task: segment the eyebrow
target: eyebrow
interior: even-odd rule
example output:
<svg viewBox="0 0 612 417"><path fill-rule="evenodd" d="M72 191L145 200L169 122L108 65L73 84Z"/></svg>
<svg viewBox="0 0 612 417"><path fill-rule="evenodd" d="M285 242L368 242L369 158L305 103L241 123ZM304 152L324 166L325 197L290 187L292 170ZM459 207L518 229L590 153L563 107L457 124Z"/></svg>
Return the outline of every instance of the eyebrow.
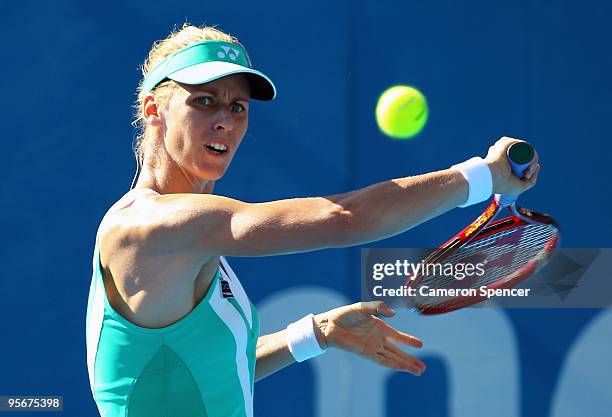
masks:
<svg viewBox="0 0 612 417"><path fill-rule="evenodd" d="M202 93L203 92L211 94L214 96L220 96L219 91L219 90L214 88L208 87L201 88L196 87L193 91L190 92L190 94L198 93ZM235 100L246 101L248 102L250 97L248 95L244 95L240 93L234 97Z"/></svg>

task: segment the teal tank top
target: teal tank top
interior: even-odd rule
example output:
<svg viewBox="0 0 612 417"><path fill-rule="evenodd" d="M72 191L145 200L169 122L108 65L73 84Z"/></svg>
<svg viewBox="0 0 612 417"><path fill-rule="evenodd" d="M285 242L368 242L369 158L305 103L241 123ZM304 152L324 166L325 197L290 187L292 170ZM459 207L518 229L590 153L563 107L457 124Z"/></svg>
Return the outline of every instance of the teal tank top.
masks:
<svg viewBox="0 0 612 417"><path fill-rule="evenodd" d="M97 239L93 259L93 272L88 301L86 324L87 361L90 385L98 409L102 417L252 417L256 343L259 335L259 319L255 308L248 298L237 277L224 258L220 257L220 266L205 296L188 315L167 327L155 329L141 327L127 320L112 308L107 298L99 258Z"/></svg>

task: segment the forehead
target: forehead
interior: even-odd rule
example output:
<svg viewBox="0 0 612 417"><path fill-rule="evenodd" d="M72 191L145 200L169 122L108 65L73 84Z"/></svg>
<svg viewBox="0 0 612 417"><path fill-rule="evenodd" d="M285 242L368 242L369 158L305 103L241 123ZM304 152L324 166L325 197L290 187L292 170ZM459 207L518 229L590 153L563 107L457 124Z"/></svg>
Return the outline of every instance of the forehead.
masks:
<svg viewBox="0 0 612 417"><path fill-rule="evenodd" d="M179 85L190 93L201 91L203 91L219 95L226 95L234 97L238 97L249 100L250 94L250 84L247 78L244 74L232 74L203 84L193 85L178 83Z"/></svg>

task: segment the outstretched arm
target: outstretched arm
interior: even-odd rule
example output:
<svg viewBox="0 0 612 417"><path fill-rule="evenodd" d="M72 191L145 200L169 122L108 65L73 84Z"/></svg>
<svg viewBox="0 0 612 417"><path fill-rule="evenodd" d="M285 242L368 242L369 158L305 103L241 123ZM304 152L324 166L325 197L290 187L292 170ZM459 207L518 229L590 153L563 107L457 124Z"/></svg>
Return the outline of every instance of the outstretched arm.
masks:
<svg viewBox="0 0 612 417"><path fill-rule="evenodd" d="M468 196L468 183L458 169L447 169L430 173L381 182L359 190L332 196L281 200L262 203L247 203L221 196L198 194L173 194L153 196L138 200L117 226L124 231L117 235L125 242L136 243L152 252L192 254L203 259L216 255L239 256L264 256L362 244L398 234L441 214L465 202ZM505 139L491 149L486 161L493 175L494 192L510 191L516 195L534 185L536 176L523 182L512 175L504 151L515 140ZM528 172L533 175L537 164L537 157Z"/></svg>

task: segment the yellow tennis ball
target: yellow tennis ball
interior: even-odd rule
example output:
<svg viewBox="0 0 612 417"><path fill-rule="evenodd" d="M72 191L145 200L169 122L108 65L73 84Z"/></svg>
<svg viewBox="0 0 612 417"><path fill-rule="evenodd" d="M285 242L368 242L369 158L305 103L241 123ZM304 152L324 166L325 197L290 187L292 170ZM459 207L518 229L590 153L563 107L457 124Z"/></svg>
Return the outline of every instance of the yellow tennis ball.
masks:
<svg viewBox="0 0 612 417"><path fill-rule="evenodd" d="M378 125L382 132L393 138L400 139L405 139L410 138L418 134L423 128L426 123L428 116L428 108L426 100L422 93L413 87L399 85L387 89L380 97L377 104L375 113Z"/></svg>

